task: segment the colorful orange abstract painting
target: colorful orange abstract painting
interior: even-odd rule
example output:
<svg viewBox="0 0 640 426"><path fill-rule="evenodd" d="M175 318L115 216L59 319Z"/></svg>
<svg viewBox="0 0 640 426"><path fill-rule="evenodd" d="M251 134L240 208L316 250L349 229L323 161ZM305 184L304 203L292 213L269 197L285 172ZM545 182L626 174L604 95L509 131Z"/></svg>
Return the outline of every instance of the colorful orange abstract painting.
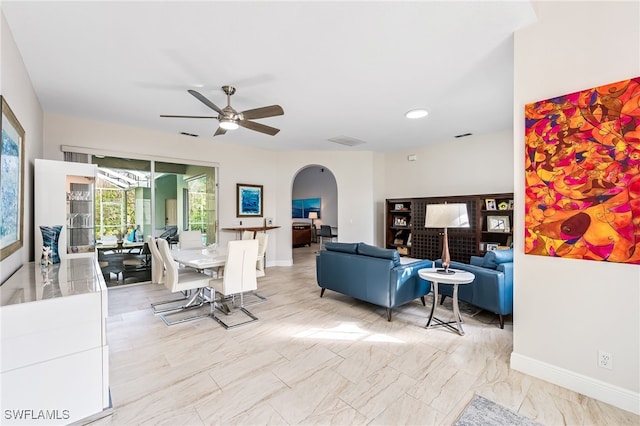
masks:
<svg viewBox="0 0 640 426"><path fill-rule="evenodd" d="M640 77L630 79L525 105L525 254L636 264L640 264Z"/></svg>

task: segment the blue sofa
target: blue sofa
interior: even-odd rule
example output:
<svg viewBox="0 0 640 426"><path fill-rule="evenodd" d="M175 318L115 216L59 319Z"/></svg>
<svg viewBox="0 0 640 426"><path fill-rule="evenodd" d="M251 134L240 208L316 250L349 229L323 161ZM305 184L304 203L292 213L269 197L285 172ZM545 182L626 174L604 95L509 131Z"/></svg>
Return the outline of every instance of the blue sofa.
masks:
<svg viewBox="0 0 640 426"><path fill-rule="evenodd" d="M324 250L320 251L316 258L317 274L317 282L321 289L320 298L324 295L326 289L328 289L386 308L387 320L391 321L393 308L409 302L418 298L425 304L424 296L430 292L430 283L419 278L418 269L432 267L433 262L429 260L418 260L403 264L397 250L380 248L363 243L336 243L326 242Z"/></svg>
<svg viewBox="0 0 640 426"><path fill-rule="evenodd" d="M513 313L513 249L488 251L483 257L471 256L469 264L457 262L451 262L450 268L468 271L475 275L475 279L471 284L458 286L458 299L499 315L500 329L504 328L504 316ZM439 292L442 296L440 303L442 304L447 296L453 296L453 285L439 284ZM436 265L441 267L441 261L437 260Z"/></svg>

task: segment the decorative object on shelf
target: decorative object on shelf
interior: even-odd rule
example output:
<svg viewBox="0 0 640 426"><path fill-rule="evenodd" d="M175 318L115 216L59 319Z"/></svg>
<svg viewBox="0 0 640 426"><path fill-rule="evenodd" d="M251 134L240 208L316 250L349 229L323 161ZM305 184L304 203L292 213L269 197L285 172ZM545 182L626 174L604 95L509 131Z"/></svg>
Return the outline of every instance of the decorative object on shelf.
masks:
<svg viewBox="0 0 640 426"><path fill-rule="evenodd" d="M55 264L60 262L60 260L58 248L58 244L60 233L63 227L60 224L55 226L40 226L41 231L43 240L43 246L51 248L51 262Z"/></svg>
<svg viewBox="0 0 640 426"><path fill-rule="evenodd" d="M273 218L269 217L265 218L264 219L265 226L273 226Z"/></svg>
<svg viewBox="0 0 640 426"><path fill-rule="evenodd" d="M466 203L454 203L446 204L428 204L426 208L425 223L426 228L444 228L442 262L443 268L436 271L443 274L452 274L456 272L449 269L451 260L448 245L448 239L447 228L463 228L470 227Z"/></svg>
<svg viewBox="0 0 640 426"><path fill-rule="evenodd" d="M399 226L406 227L407 225L407 218L403 216L395 216L394 219L394 226Z"/></svg>
<svg viewBox="0 0 640 426"><path fill-rule="evenodd" d="M394 210L399 211L401 211L406 210L404 206L404 204L400 203L394 205Z"/></svg>
<svg viewBox="0 0 640 426"><path fill-rule="evenodd" d="M486 210L497 210L496 201L497 200L490 198L492 199L485 199L485 206Z"/></svg>
<svg viewBox="0 0 640 426"><path fill-rule="evenodd" d="M263 217L263 185L237 184L237 197L236 201L237 213L237 217Z"/></svg>
<svg viewBox="0 0 640 426"><path fill-rule="evenodd" d="M510 233L510 225L509 216L487 216L487 232L499 232Z"/></svg>
<svg viewBox="0 0 640 426"><path fill-rule="evenodd" d="M633 204L637 196L640 177L633 148L640 130L640 121L637 114L640 76L634 78L534 102L525 106L525 233L524 254L635 264L640 264L640 250L638 243L640 224L637 220L637 206Z"/></svg>
<svg viewBox="0 0 640 426"><path fill-rule="evenodd" d="M487 243L486 246L486 251L493 251L498 250L499 245L496 243Z"/></svg>
<svg viewBox="0 0 640 426"><path fill-rule="evenodd" d="M503 202L498 203L498 210L504 211L508 210L509 206L509 203L506 201L501 201Z"/></svg>
<svg viewBox="0 0 640 426"><path fill-rule="evenodd" d="M508 203L508 210L513 210L514 208L514 200L509 200Z"/></svg>
<svg viewBox="0 0 640 426"><path fill-rule="evenodd" d="M24 142L25 132L7 103L4 96L0 96L2 113L1 126L0 161L2 165L0 172L0 198L2 217L0 224L0 261L19 249L23 246L23 202L24 196L23 192L24 172Z"/></svg>

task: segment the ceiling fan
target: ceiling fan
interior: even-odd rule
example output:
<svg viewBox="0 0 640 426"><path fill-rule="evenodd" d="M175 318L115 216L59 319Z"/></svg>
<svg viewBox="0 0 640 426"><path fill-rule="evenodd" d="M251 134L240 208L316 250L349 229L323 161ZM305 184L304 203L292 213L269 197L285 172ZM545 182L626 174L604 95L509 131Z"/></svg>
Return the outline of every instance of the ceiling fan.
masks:
<svg viewBox="0 0 640 426"><path fill-rule="evenodd" d="M235 130L240 126L252 130L267 134L273 136L279 132L279 129L250 120L275 116L284 114L283 108L278 105L274 105L238 112L230 105L230 97L235 93L236 89L231 86L226 85L221 87L227 96L227 106L221 109L203 95L195 90L188 90L188 92L210 108L217 112L219 116L196 116L174 115L160 115L160 117L179 118L196 118L217 119L220 124L213 136L224 135L227 130Z"/></svg>

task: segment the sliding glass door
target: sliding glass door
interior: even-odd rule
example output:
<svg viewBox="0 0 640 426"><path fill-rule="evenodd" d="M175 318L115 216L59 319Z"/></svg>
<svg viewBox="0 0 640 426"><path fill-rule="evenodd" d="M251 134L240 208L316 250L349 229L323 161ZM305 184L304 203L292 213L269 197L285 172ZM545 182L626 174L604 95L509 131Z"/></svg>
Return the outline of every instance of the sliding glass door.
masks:
<svg viewBox="0 0 640 426"><path fill-rule="evenodd" d="M201 230L203 245L217 242L216 168L204 166L93 155L90 161L98 166L95 195L95 210L96 224L95 237L99 261L108 286L118 285L149 281L151 268L150 254L146 242L148 236L166 238L173 247L179 239L180 232L187 230Z"/></svg>

